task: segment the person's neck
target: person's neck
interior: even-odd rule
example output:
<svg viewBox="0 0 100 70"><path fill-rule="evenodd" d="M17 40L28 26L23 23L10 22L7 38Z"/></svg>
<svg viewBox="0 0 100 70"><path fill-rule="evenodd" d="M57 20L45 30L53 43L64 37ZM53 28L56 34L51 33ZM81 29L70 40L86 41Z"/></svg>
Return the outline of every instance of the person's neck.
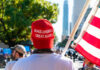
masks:
<svg viewBox="0 0 100 70"><path fill-rule="evenodd" d="M48 53L52 53L54 52L50 49L35 49L33 52L33 54L39 53L40 54Z"/></svg>
<svg viewBox="0 0 100 70"><path fill-rule="evenodd" d="M22 57L18 57L14 60L17 60L21 58L24 58Z"/></svg>

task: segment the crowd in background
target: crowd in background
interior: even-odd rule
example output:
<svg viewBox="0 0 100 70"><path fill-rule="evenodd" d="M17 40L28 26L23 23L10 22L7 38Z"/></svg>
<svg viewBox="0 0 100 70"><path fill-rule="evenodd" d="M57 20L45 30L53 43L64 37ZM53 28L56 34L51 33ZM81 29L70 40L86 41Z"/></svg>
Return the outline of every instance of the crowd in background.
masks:
<svg viewBox="0 0 100 70"><path fill-rule="evenodd" d="M13 60L12 54L14 49L14 47L12 48L0 48L0 68L6 67L5 66L7 62L8 64L8 62ZM33 48L32 50L30 46L26 46L26 55L25 56L27 57L31 55L33 50Z"/></svg>
<svg viewBox="0 0 100 70"><path fill-rule="evenodd" d="M86 64L89 66L93 66L91 67L95 66L96 68L95 64L90 63L86 58L85 60L83 56L81 57L79 57L79 53L74 50L75 49L69 48L66 52L65 56L73 60L74 63L75 61L75 59L79 59L80 61L84 61L83 64L83 68L78 69L81 70L85 70L83 69L87 67ZM13 61L12 54L14 49L9 50L11 51L6 52L2 51L5 49L1 48L0 51L0 66L1 68L6 66L6 65L9 61ZM30 46L27 47L31 50L26 51L26 53L25 57L27 57L31 55L31 53L32 55L34 50L30 48ZM62 53L62 50L57 49L53 51L55 51L55 53L60 54ZM7 48L6 47L6 49L7 49ZM9 49L9 48L8 47L8 49ZM8 52L9 52L9 53L8 54Z"/></svg>

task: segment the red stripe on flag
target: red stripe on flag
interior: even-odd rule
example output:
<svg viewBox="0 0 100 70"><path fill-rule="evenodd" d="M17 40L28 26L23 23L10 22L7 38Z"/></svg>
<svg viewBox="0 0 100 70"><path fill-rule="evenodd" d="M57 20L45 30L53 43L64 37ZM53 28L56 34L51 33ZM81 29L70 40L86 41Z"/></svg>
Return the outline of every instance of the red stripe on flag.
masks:
<svg viewBox="0 0 100 70"><path fill-rule="evenodd" d="M85 31L85 35L84 33L83 39L89 43L90 44L94 46L99 49L100 49L100 39L97 38L93 36L86 32Z"/></svg>
<svg viewBox="0 0 100 70"><path fill-rule="evenodd" d="M100 66L100 58L97 58L91 54L86 51L78 44L75 49L77 51L82 54L82 55L93 63L94 63L99 66ZM91 50L91 49L90 48L90 50Z"/></svg>
<svg viewBox="0 0 100 70"><path fill-rule="evenodd" d="M98 28L100 28L100 18L94 16L94 17L91 23L90 24Z"/></svg>

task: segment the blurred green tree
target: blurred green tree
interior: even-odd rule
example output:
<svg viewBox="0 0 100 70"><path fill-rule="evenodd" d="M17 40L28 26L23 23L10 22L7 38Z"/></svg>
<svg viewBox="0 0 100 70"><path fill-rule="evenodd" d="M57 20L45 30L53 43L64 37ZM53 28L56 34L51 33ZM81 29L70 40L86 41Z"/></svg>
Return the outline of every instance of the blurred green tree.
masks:
<svg viewBox="0 0 100 70"><path fill-rule="evenodd" d="M68 40L67 38L65 39L61 42L60 42L57 44L58 48L64 48Z"/></svg>
<svg viewBox="0 0 100 70"><path fill-rule="evenodd" d="M55 37L54 42L55 45L58 40L58 38L56 34L56 33L54 33Z"/></svg>
<svg viewBox="0 0 100 70"><path fill-rule="evenodd" d="M48 19L51 23L55 23L57 20L58 10L58 6L57 4L53 4L47 1L43 0L0 0L0 40L4 43L10 45L8 46L12 46L22 41L30 40L31 27L30 26L32 22L38 19Z"/></svg>

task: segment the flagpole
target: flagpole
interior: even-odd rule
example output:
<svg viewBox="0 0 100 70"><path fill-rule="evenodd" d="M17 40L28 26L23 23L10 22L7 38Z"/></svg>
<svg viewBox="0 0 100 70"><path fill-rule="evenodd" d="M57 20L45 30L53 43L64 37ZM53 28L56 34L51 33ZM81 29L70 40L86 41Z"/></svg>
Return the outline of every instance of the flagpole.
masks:
<svg viewBox="0 0 100 70"><path fill-rule="evenodd" d="M62 53L63 56L66 52L66 51L68 48L71 42L72 41L77 30L85 14L90 2L90 0L86 0L86 2L81 12L80 16L79 16L77 21L76 22L74 27L70 35L68 40Z"/></svg>
<svg viewBox="0 0 100 70"><path fill-rule="evenodd" d="M98 9L98 8L100 1L98 0L96 0L95 4L92 9L86 20L83 25L82 29L78 37L74 42L77 43L80 41L82 36L83 36L84 32L87 28L89 24L89 22L90 24L92 20L94 15L95 15Z"/></svg>

